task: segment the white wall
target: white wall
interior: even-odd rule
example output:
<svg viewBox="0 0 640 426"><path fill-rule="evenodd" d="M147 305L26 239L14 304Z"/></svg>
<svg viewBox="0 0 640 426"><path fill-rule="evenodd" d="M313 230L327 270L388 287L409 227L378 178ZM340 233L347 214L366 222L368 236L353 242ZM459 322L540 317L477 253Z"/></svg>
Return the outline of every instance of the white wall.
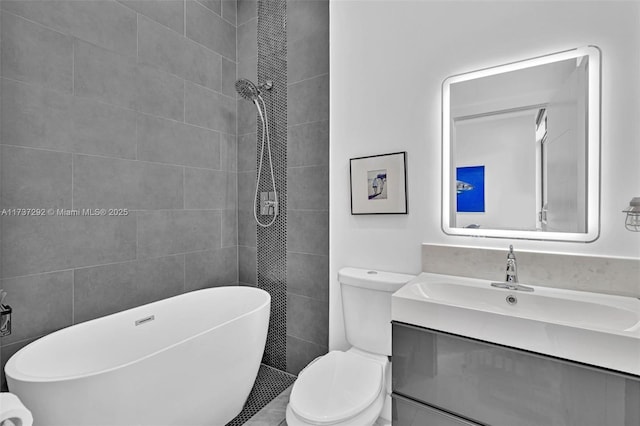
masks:
<svg viewBox="0 0 640 426"><path fill-rule="evenodd" d="M464 227L470 224L479 224L482 228L499 229L535 230L537 221L536 188L536 146L535 123L537 111L529 110L459 121L455 124L455 167L484 166L485 180L485 211L481 213L456 213L455 227Z"/></svg>
<svg viewBox="0 0 640 426"><path fill-rule="evenodd" d="M416 273L420 271L420 243L502 248L513 242L516 249L540 251L640 258L640 234L625 231L621 211L633 196L640 196L640 78L640 2L521 1L365 1L331 0L331 52L330 239L331 300L330 305L330 348L345 347L338 285L336 277L339 268L346 265ZM556 52L593 43L602 49L602 161L601 234L598 240L589 244L469 238L446 236L440 228L440 160L441 156L440 103L441 83L447 76ZM392 216L351 216L349 206L349 157L400 151L408 151L409 215Z"/></svg>

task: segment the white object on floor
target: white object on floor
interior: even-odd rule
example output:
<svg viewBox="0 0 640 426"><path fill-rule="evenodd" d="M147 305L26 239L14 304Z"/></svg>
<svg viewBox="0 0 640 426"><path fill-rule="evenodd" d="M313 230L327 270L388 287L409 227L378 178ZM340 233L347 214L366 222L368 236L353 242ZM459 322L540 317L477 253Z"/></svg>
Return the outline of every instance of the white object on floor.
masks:
<svg viewBox="0 0 640 426"><path fill-rule="evenodd" d="M191 426L224 425L240 413L255 381L266 342L270 310L270 294L255 287L231 286L205 289L186 293L69 327L47 335L24 347L9 359L5 368L9 389L18 396L32 412L37 424L45 421L47 426L132 426Z"/></svg>
<svg viewBox="0 0 640 426"><path fill-rule="evenodd" d="M342 268L339 273L343 303L346 338L353 347L346 352L333 351L311 362L299 375L293 386L286 416L288 426L328 425L355 426L389 425L390 403L390 363L387 356L391 354L391 294L415 277L410 275L351 268Z"/></svg>
<svg viewBox="0 0 640 426"><path fill-rule="evenodd" d="M25 407L17 396L7 392L2 392L0 395L0 426L32 426L33 422L33 418L31 412Z"/></svg>

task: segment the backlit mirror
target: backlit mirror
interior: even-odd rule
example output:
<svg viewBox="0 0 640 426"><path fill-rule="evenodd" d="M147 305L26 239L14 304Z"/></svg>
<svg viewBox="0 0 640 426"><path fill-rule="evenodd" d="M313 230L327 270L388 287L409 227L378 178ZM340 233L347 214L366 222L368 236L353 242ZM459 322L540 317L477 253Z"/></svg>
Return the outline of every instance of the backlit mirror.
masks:
<svg viewBox="0 0 640 426"><path fill-rule="evenodd" d="M442 124L443 148L442 227L446 234L471 236L591 242L599 236L600 72L600 52L597 47L589 46L532 59L449 77L443 83L443 120Z"/></svg>

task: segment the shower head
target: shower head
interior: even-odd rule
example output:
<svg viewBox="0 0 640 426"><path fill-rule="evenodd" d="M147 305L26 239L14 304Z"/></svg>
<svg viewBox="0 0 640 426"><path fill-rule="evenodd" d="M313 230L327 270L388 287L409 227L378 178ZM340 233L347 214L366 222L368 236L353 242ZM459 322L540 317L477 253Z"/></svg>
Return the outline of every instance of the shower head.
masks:
<svg viewBox="0 0 640 426"><path fill-rule="evenodd" d="M256 86L253 82L244 78L240 78L235 83L235 88L240 96L247 100L254 101L259 98L262 90L271 90L273 86L273 82L270 80L265 81L265 83Z"/></svg>
<svg viewBox="0 0 640 426"><path fill-rule="evenodd" d="M240 96L247 100L254 101L259 97L260 91L256 85L248 79L243 78L235 81L235 88Z"/></svg>

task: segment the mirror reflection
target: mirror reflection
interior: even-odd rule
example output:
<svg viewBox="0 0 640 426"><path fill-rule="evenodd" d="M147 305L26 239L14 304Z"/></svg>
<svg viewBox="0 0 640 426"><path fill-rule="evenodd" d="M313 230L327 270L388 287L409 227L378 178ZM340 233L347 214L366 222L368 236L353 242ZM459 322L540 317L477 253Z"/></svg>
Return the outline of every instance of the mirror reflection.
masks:
<svg viewBox="0 0 640 426"><path fill-rule="evenodd" d="M576 240L588 241L597 238L598 156L599 139L596 132L599 116L598 85L593 83L597 75L599 81L599 53L597 48L590 47L453 77L446 80L443 87L443 147L448 164L442 164L445 171L443 186L443 224L444 232L462 235L495 236L501 237Z"/></svg>

